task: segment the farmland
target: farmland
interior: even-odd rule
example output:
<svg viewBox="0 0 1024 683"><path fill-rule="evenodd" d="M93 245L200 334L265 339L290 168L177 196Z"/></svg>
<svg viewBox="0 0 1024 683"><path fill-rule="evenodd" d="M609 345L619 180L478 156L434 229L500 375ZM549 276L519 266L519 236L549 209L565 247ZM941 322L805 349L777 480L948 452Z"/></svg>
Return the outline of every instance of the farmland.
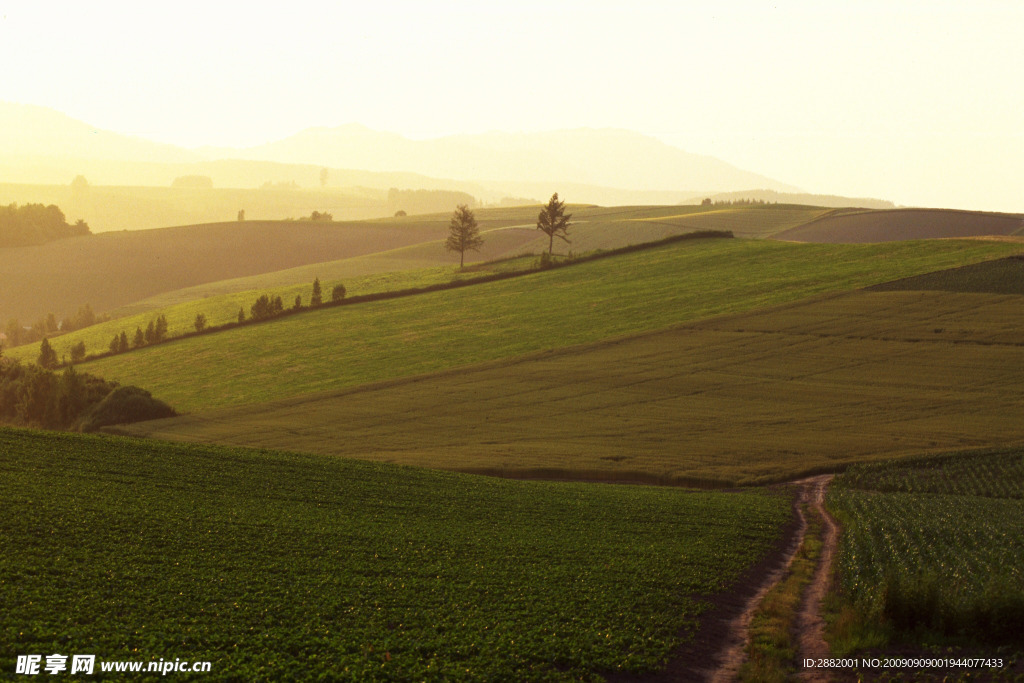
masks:
<svg viewBox="0 0 1024 683"><path fill-rule="evenodd" d="M132 433L167 438L285 448L410 464L519 476L557 476L728 484L776 481L869 459L1022 440L1024 436L1018 417L1024 409L1024 336L1016 322L1024 311L1020 297L936 292L859 293L828 297L689 324L671 329L410 379L196 414L124 428Z"/></svg>
<svg viewBox="0 0 1024 683"><path fill-rule="evenodd" d="M833 646L883 645L889 642L954 643L973 646L1021 643L1021 624L1024 617L1024 452L1017 446L857 467L836 478L828 502L846 530L842 538L839 568L842 608L846 614Z"/></svg>
<svg viewBox="0 0 1024 683"><path fill-rule="evenodd" d="M755 490L742 493L696 493L677 489L508 481L296 454L0 429L0 494L5 502L0 527L0 617L0 657L6 671L17 654L94 652L107 659L149 660L168 656L214 663L204 680L301 680L311 671L334 680L418 679L591 680L610 672L645 672L661 667L677 645L690 638L707 598L725 591L776 543L790 510L790 497Z"/></svg>
<svg viewBox="0 0 1024 683"><path fill-rule="evenodd" d="M895 209L872 211L841 211L831 212L818 219L776 234L779 239L809 242L844 243L860 243L923 239L958 238L999 235L1003 236L1016 235L1024 228L1024 219L1021 215L935 209Z"/></svg>

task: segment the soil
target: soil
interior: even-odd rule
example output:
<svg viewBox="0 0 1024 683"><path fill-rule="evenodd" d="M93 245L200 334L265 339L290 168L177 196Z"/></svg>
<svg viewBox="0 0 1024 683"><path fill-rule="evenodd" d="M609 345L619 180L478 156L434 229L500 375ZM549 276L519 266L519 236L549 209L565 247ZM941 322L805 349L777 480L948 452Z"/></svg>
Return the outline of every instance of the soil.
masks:
<svg viewBox="0 0 1024 683"><path fill-rule="evenodd" d="M806 533L807 525L801 505L823 499L824 492L831 475L823 475L791 483L799 489L794 499L792 520L784 530L782 539L765 559L746 573L730 592L706 598L712 605L700 618L696 638L678 649L663 670L653 675L635 676L608 674L607 679L616 683L684 681L688 683L723 683L734 680L744 661L750 622L766 593L784 577Z"/></svg>

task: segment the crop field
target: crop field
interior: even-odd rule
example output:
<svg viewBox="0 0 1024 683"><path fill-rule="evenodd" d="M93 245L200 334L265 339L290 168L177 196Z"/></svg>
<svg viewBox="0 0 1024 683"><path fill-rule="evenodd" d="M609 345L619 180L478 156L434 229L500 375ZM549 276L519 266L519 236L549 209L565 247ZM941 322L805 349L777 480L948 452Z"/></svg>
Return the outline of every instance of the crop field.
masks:
<svg viewBox="0 0 1024 683"><path fill-rule="evenodd" d="M695 213L638 219L644 222L676 227L685 227L692 230L730 230L738 237L767 237L809 222L833 211L817 207L795 206L753 205L722 208L716 208Z"/></svg>
<svg viewBox="0 0 1024 683"><path fill-rule="evenodd" d="M197 314L205 315L208 327L236 322L240 308L249 318L251 305L260 295L280 296L286 309L292 308L297 297L301 298L302 305L308 307L311 299L313 279L320 278L323 300L330 301L332 288L339 283L345 287L347 297L359 296L476 279L497 273L530 268L536 263L536 257L526 257L468 267L460 272L457 266L435 266L412 270L413 261L393 257L394 270L342 279L329 277L338 273L337 264L356 265L347 272L358 271L358 264L380 264L387 261L372 255L348 260L298 268L273 274L284 276L267 278L273 282L280 282L287 276L293 284L215 295L209 293L218 289L231 289L236 282L252 283L261 280L258 276L197 287L151 298L124 308L121 312L132 310L136 312L50 339L50 345L60 357L70 357L72 347L79 342L85 343L87 354L106 352L113 337L124 330L131 341L136 328L144 329L161 314L167 318L169 337L175 337L195 330L194 324ZM40 341L10 349L6 355L26 361L34 361L39 355ZM155 304L176 300L181 302L160 306Z"/></svg>
<svg viewBox="0 0 1024 683"><path fill-rule="evenodd" d="M777 492L703 493L665 488L509 481L294 454L0 429L0 546L0 662L11 672L16 654L95 653L99 660L148 661L167 656L213 663L204 680L305 680L312 671L331 680L600 680L603 674L651 672L663 665L675 646L692 637L697 616L777 542L790 515L790 497Z"/></svg>
<svg viewBox="0 0 1024 683"><path fill-rule="evenodd" d="M905 243L882 245L798 245L757 240L695 240L479 286L339 308L166 344L84 364L91 374L145 387L182 412L266 401L395 378L657 329L722 313L741 311L1013 253L1017 245L973 241ZM193 362L188 375L181 373L181 359L188 356Z"/></svg>
<svg viewBox="0 0 1024 683"><path fill-rule="evenodd" d="M17 318L27 325L51 311L62 319L88 302L95 311L118 317L221 294L294 286L317 277L339 280L397 271L457 264L457 256L443 250L450 213L349 222L313 223L306 221L251 221L185 226L154 230L114 232L7 251L0 265L0 321ZM579 207L572 207L574 225L570 228L571 245L556 244L560 253L609 249L656 240L697 229L738 229L737 234L762 231L801 214L813 215L821 211L775 207L741 208L716 213L712 220L701 219L702 207ZM470 263L547 250L547 238L535 229L538 207L477 210L477 219L486 240L483 250L466 254ZM694 225L684 218L693 214ZM75 272L74 281L65 274Z"/></svg>
<svg viewBox="0 0 1024 683"><path fill-rule="evenodd" d="M828 504L844 526L839 559L841 598L864 624L874 624L876 645L888 639L977 644L1021 643L1024 614L1024 451L1016 447L856 467L834 481Z"/></svg>
<svg viewBox="0 0 1024 683"><path fill-rule="evenodd" d="M185 416L124 427L128 433L165 438L280 448L511 476L542 476L727 485L777 481L884 457L1024 440L1024 332L1015 323L1024 313L1023 297L931 292L871 293L860 292L699 322L665 331L618 339L422 377Z"/></svg>
<svg viewBox="0 0 1024 683"><path fill-rule="evenodd" d="M88 302L98 314L164 292L203 283L273 271L442 239L447 228L438 224L382 225L374 223L328 223L248 221L152 230L107 233L61 240L38 246L5 249L0 264L0 321L18 317L26 325L52 311L60 318L71 315Z"/></svg>
<svg viewBox="0 0 1024 683"><path fill-rule="evenodd" d="M857 243L946 238L959 238L996 235L1001 236L1013 235L1024 229L1024 219L1021 215L935 209L895 209L857 212L833 212L819 219L774 235L778 239L808 242L841 243Z"/></svg>
<svg viewBox="0 0 1024 683"><path fill-rule="evenodd" d="M1009 257L961 267L938 271L874 286L872 291L936 290L940 291L969 292L1024 295L1024 257Z"/></svg>

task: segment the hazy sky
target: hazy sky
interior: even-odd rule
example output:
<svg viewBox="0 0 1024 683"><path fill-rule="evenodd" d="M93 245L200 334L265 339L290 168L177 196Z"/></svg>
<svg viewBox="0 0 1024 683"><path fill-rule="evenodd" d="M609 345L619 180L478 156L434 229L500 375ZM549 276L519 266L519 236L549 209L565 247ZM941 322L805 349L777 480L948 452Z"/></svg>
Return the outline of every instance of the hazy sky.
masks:
<svg viewBox="0 0 1024 683"><path fill-rule="evenodd" d="M815 192L876 196L908 204L1024 211L1024 4L1021 0L794 2L575 1L511 2L290 2L56 3L0 0L0 100L44 105L103 128L183 145L251 145L284 137L306 127L354 122L416 138L492 130L527 131L583 127L622 127L650 134L688 151L707 154Z"/></svg>

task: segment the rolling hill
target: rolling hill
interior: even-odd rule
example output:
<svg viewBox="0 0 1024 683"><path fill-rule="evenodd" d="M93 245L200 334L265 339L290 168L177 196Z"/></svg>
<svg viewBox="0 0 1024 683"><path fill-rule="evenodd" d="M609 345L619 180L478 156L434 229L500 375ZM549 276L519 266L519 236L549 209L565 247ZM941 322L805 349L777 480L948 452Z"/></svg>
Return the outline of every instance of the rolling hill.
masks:
<svg viewBox="0 0 1024 683"><path fill-rule="evenodd" d="M1024 311L1022 297L979 294L901 292L851 294L701 322L672 329L441 373L339 391L125 426L122 433L166 439L277 448L495 475L745 485L792 479L821 470L833 471L852 462L1024 440L1018 416L1024 408L1024 333L1008 320Z"/></svg>
<svg viewBox="0 0 1024 683"><path fill-rule="evenodd" d="M174 342L84 364L92 374L145 387L180 410L197 411L220 406L253 403L405 376L658 329L715 315L746 310L1015 253L1019 246L981 241L902 243L857 246L800 245L758 240L707 240L672 245L473 287L318 311L262 324ZM186 355L195 362L187 377L181 375L179 360Z"/></svg>
<svg viewBox="0 0 1024 683"><path fill-rule="evenodd" d="M807 242L842 243L861 243L924 239L933 239L1015 235L1024 230L1024 219L1021 215L938 209L898 209L865 212L837 212L775 235L777 239Z"/></svg>

